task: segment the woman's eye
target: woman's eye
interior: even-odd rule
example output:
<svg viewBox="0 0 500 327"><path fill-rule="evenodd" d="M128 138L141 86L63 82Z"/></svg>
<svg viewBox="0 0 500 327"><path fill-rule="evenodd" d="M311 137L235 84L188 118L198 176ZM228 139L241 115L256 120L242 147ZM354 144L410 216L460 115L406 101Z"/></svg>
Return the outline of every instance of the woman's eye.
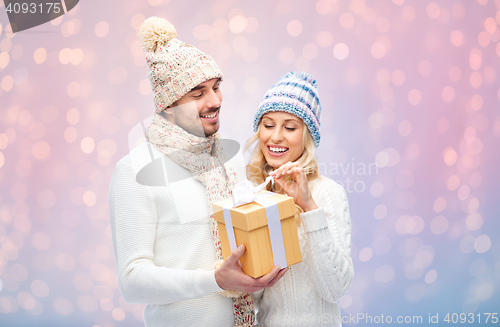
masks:
<svg viewBox="0 0 500 327"><path fill-rule="evenodd" d="M289 131L293 131L297 128L288 127L284 127Z"/></svg>
<svg viewBox="0 0 500 327"><path fill-rule="evenodd" d="M271 125L264 125L265 128L272 128L275 126Z"/></svg>

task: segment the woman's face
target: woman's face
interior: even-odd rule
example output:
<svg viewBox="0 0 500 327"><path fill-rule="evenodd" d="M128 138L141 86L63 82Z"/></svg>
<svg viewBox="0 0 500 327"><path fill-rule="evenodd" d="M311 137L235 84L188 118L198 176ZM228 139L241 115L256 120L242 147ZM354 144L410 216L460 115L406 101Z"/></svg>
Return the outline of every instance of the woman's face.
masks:
<svg viewBox="0 0 500 327"><path fill-rule="evenodd" d="M259 137L261 150L268 164L274 169L278 168L289 161L293 162L299 158L303 152L303 135L305 126L302 120L295 115L284 112L269 112L264 115L260 124Z"/></svg>

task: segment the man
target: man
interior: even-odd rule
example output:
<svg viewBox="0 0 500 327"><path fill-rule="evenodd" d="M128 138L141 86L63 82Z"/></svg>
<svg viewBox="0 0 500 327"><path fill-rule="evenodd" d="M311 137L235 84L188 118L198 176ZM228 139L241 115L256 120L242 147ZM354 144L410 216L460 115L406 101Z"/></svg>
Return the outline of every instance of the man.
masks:
<svg viewBox="0 0 500 327"><path fill-rule="evenodd" d="M146 129L147 142L135 148L117 164L111 182L109 195L110 215L119 286L125 300L131 303L147 303L144 318L147 326L252 326L254 321L253 302L249 293L274 285L286 272L276 267L268 274L256 280L244 274L237 263L244 252L244 246L240 246L222 264L215 261L222 258L217 226L211 211L211 203L230 196L232 187L237 182L237 174L231 160L227 162L218 135L222 96L219 86L223 76L213 59L195 48L176 39L176 32L171 23L153 16L141 25L140 38L147 57L149 77L154 93L155 111L151 123ZM225 297L218 293L229 289L233 297Z"/></svg>

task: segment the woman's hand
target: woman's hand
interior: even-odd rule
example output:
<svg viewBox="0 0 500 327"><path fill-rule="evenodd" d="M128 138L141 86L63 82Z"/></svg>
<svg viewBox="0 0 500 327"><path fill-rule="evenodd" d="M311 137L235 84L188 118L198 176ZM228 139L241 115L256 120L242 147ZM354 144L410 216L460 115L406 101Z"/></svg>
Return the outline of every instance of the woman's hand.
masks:
<svg viewBox="0 0 500 327"><path fill-rule="evenodd" d="M274 177L275 181L281 186L287 195L293 197L296 204L300 206L305 212L316 209L318 208L311 195L311 192L309 188L307 177L302 167L300 167L298 163L287 162L277 169L269 174ZM284 174L290 176L291 180L287 181L283 178Z"/></svg>

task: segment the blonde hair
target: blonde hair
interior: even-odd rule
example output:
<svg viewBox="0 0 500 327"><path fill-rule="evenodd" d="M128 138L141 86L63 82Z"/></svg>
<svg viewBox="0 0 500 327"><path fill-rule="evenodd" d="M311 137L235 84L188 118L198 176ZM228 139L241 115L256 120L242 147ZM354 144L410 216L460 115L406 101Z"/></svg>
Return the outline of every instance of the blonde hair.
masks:
<svg viewBox="0 0 500 327"><path fill-rule="evenodd" d="M260 148L260 142L259 138L261 123L260 123L256 132L252 137L247 140L244 147L244 151L248 151L252 144L257 143L252 153L249 164L246 167L246 171L247 179L251 181L254 184L261 184L269 175L269 174L273 169L267 162ZM300 166L304 168L308 181L317 178L319 175L319 167L314 153L315 149L314 141L306 125L304 123L302 142L304 149L302 155L294 162L298 162ZM268 190L269 190L271 184L268 184Z"/></svg>

